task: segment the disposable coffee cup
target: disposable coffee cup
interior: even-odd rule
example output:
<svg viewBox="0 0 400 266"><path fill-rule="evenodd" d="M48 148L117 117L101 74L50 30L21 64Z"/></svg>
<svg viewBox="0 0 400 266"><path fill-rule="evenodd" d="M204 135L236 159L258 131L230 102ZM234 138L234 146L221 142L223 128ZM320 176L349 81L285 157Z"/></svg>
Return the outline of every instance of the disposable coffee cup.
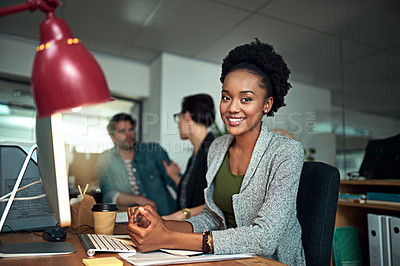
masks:
<svg viewBox="0 0 400 266"><path fill-rule="evenodd" d="M112 235L114 231L114 228L117 210L118 209L116 204L110 204L102 203L100 204L94 204L92 208L93 219L94 223L94 230L96 234L107 235Z"/></svg>

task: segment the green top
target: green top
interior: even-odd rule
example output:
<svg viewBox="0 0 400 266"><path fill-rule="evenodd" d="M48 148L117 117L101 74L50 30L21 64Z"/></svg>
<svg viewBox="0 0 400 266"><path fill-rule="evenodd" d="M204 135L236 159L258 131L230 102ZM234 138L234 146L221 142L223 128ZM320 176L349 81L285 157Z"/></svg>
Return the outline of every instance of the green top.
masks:
<svg viewBox="0 0 400 266"><path fill-rule="evenodd" d="M222 164L216 175L216 183L214 195L214 199L216 204L224 213L227 224L227 228L233 228L237 227L235 219L233 207L232 202L232 196L239 193L240 189L243 179L244 175L236 175L232 174L229 164L229 152L227 152Z"/></svg>

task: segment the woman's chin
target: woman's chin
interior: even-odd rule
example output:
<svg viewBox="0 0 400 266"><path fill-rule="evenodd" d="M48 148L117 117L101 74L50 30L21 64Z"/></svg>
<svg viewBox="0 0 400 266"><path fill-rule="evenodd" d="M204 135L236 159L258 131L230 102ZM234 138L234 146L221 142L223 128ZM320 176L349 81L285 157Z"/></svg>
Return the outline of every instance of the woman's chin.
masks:
<svg viewBox="0 0 400 266"><path fill-rule="evenodd" d="M227 126L227 129L230 134L234 136L238 136L242 134L248 130L245 127L241 126Z"/></svg>

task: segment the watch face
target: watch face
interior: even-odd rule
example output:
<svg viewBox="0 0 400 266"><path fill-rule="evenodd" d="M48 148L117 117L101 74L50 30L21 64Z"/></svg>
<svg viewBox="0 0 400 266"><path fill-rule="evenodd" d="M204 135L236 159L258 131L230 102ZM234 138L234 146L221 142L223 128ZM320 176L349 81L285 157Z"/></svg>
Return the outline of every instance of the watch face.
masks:
<svg viewBox="0 0 400 266"><path fill-rule="evenodd" d="M183 214L184 214L186 219L190 218L191 214L189 209L187 208L183 208L185 209L182 209Z"/></svg>

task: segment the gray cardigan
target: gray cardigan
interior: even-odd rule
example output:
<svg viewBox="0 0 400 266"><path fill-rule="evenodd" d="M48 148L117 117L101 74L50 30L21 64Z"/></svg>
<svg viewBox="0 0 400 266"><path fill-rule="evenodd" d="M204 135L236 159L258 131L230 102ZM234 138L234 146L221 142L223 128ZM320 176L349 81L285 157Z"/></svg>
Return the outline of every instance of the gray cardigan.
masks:
<svg viewBox="0 0 400 266"><path fill-rule="evenodd" d="M232 199L237 228L226 229L226 224L224 216L213 200L215 185L214 178L219 169L233 139L233 135L225 135L214 140L209 150L208 157L207 187L204 191L205 195L206 205L201 214L188 220L192 225L195 232L212 231L213 237L215 254L228 254L253 253L269 257L289 265L305 265L305 258L301 240L301 228L297 219L296 202L299 180L303 164L304 152L300 143L294 140L274 133L267 128L266 124L262 123L261 131L256 143L250 162L242 183L239 194L233 195Z"/></svg>

